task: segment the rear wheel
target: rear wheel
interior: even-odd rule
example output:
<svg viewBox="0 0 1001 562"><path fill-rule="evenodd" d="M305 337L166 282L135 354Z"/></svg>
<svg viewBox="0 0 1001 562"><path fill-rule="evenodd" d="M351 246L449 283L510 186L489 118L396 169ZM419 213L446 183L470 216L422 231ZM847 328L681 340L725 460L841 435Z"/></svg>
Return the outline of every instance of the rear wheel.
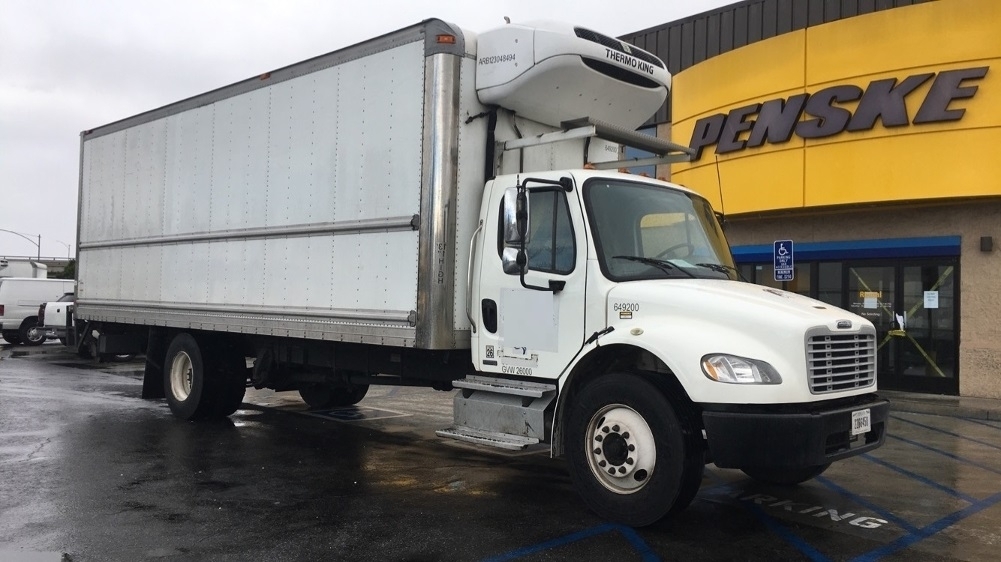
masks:
<svg viewBox="0 0 1001 562"><path fill-rule="evenodd" d="M217 390L216 401L213 408L212 417L221 418L229 416L239 409L245 395L248 377L246 358L240 353L233 349L225 348L217 355L212 363L214 384Z"/></svg>
<svg viewBox="0 0 1001 562"><path fill-rule="evenodd" d="M18 331L10 330L4 330L0 335L5 341L11 344L21 344L21 339Z"/></svg>
<svg viewBox="0 0 1001 562"><path fill-rule="evenodd" d="M190 420L225 417L236 411L242 402L246 387L247 374L245 358L233 349L220 345L210 350L203 346L190 334L182 333L174 338L167 350L164 373L164 389L166 398L173 414L181 419Z"/></svg>
<svg viewBox="0 0 1001 562"><path fill-rule="evenodd" d="M21 325L19 331L19 336L24 345L33 346L41 345L46 340L46 330L38 327L37 321L37 317L29 317L24 320Z"/></svg>
<svg viewBox="0 0 1001 562"><path fill-rule="evenodd" d="M610 374L596 379L582 389L571 412L565 437L571 478L584 501L591 509L603 517L632 526L650 525L688 504L694 496L701 481L701 455L688 443L672 404L659 388L643 377L635 374Z"/></svg>
<svg viewBox="0 0 1001 562"><path fill-rule="evenodd" d="M206 383L205 367L201 351L196 341L190 334L182 333L175 336L168 349L165 362L164 383L165 396L172 412L176 417L186 420L192 420L207 417L211 402L211 388Z"/></svg>
<svg viewBox="0 0 1001 562"><path fill-rule="evenodd" d="M825 464L798 468L756 467L745 468L741 469L744 473L754 479L765 483L783 486L789 486L796 485L816 477L823 473L826 469L830 467L831 463Z"/></svg>

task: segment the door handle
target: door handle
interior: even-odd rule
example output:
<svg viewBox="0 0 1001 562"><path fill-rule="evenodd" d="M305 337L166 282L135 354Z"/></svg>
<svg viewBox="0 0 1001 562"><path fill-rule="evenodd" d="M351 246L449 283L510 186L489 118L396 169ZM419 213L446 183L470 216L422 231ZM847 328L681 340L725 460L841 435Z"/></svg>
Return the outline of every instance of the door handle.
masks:
<svg viewBox="0 0 1001 562"><path fill-rule="evenodd" d="M485 329L491 333L496 333L497 329L498 314L497 309L497 305L495 301L491 299L483 299L481 304L483 325Z"/></svg>
<svg viewBox="0 0 1001 562"><path fill-rule="evenodd" d="M466 310L466 314L471 326L472 333L476 333L476 326L475 321L472 315L472 298L473 289L472 284L475 249L475 244L479 234L483 227L484 223L481 218L477 228L471 236L469 256L467 265Z"/></svg>

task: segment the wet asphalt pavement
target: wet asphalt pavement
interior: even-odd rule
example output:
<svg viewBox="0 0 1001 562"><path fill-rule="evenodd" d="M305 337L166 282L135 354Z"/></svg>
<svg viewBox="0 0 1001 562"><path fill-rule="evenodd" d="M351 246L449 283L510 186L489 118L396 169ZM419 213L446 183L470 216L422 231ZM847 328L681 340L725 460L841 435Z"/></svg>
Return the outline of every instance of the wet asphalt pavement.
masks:
<svg viewBox="0 0 1001 562"><path fill-rule="evenodd" d="M550 459L546 450L512 453L479 448L436 438L434 431L450 424L452 394L406 387L374 387L356 409L310 413L296 394L249 390L243 408L225 422L186 423L171 416L165 402L140 400L142 361L100 364L79 359L52 342L36 349L5 345L0 351L0 560L430 560L995 560L1001 557L1001 422L893 412L886 446L872 453L836 464L820 478L792 489L757 485L739 472L708 467L699 496L679 519L639 530L608 524L587 511L572 489L562 461Z"/></svg>

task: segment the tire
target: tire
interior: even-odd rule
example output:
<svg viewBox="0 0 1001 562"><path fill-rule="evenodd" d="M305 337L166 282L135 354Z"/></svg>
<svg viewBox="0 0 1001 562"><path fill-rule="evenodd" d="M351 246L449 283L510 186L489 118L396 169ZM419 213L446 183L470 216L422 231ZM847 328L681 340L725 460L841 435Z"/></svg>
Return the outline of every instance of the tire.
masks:
<svg viewBox="0 0 1001 562"><path fill-rule="evenodd" d="M814 478L822 474L825 470L831 466L831 463L819 465L797 468L775 467L750 467L741 469L746 475L756 480L764 483L782 486L793 486Z"/></svg>
<svg viewBox="0 0 1001 562"><path fill-rule="evenodd" d="M18 331L8 330L4 330L0 335L5 341L13 345L20 344L22 340L21 339Z"/></svg>
<svg viewBox="0 0 1001 562"><path fill-rule="evenodd" d="M211 386L206 383L206 370L201 350L195 339L190 334L182 333L175 336L168 348L164 365L164 386L165 396L172 413L177 417L184 420L195 420L207 418L212 408Z"/></svg>
<svg viewBox="0 0 1001 562"><path fill-rule="evenodd" d="M164 393L171 410L176 417L186 420L221 419L235 412L242 403L246 387L247 374L245 358L229 348L220 345L207 353L194 337L186 333L181 333L174 338L168 348L164 365Z"/></svg>
<svg viewBox="0 0 1001 562"><path fill-rule="evenodd" d="M570 475L576 489L590 509L606 519L636 527L648 526L687 505L694 497L704 464L700 449L693 450L683 432L674 407L659 388L641 375L616 373L603 376L587 384L581 391L570 414L565 440Z"/></svg>
<svg viewBox="0 0 1001 562"><path fill-rule="evenodd" d="M46 338L46 334L45 330L38 327L36 317L29 317L24 320L21 325L19 331L19 336L23 344L29 346L38 346L45 342Z"/></svg>
<svg viewBox="0 0 1001 562"><path fill-rule="evenodd" d="M699 443L692 441L698 438L699 434L692 432L686 446L686 460L678 495L667 515L669 519L689 506L696 496L701 486L705 467L705 458L704 451Z"/></svg>
<svg viewBox="0 0 1001 562"><path fill-rule="evenodd" d="M335 386L317 383L304 386L299 389L299 393L304 402L312 409L323 409L355 405L363 399L367 393L370 385Z"/></svg>
<svg viewBox="0 0 1001 562"><path fill-rule="evenodd" d="M242 404L245 396L248 377L245 356L233 349L223 348L211 363L212 369L210 380L215 388L215 400L210 417L218 419L225 418L237 411Z"/></svg>

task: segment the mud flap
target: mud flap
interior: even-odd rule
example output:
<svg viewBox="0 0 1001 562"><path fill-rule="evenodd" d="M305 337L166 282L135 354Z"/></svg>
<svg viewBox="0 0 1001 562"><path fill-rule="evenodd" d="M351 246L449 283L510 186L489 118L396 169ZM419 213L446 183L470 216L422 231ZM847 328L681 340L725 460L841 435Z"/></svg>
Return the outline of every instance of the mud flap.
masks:
<svg viewBox="0 0 1001 562"><path fill-rule="evenodd" d="M145 366L141 399L154 399L165 398L164 383L164 365L168 344L168 334L166 330L150 329L145 357Z"/></svg>

